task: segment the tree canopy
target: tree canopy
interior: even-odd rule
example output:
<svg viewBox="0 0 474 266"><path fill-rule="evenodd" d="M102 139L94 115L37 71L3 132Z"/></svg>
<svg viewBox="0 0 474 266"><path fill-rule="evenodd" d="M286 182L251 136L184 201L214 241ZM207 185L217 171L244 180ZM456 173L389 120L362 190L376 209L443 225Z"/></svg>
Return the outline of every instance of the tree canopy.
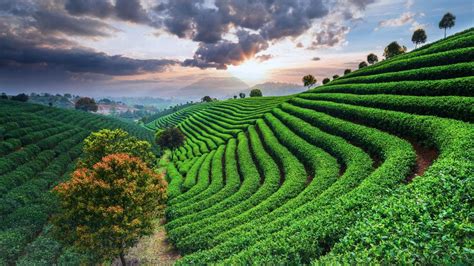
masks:
<svg viewBox="0 0 474 266"><path fill-rule="evenodd" d="M29 96L24 93L20 93L20 94L11 97L11 100L23 102L27 102L29 98Z"/></svg>
<svg viewBox="0 0 474 266"><path fill-rule="evenodd" d="M388 59L391 58L397 55L405 53L407 50L408 49L404 46L400 46L396 41L392 42L384 49L384 54L383 54L387 60Z"/></svg>
<svg viewBox="0 0 474 266"><path fill-rule="evenodd" d="M351 73L351 69L345 69L344 71L344 75Z"/></svg>
<svg viewBox="0 0 474 266"><path fill-rule="evenodd" d="M250 91L250 95L248 96L253 97L259 97L263 96L263 95L260 89L253 89Z"/></svg>
<svg viewBox="0 0 474 266"><path fill-rule="evenodd" d="M246 96L246 94L242 92L240 93L239 94L240 99L241 98L245 98Z"/></svg>
<svg viewBox="0 0 474 266"><path fill-rule="evenodd" d="M72 174L72 178L68 181L57 185L53 190L60 200L60 211L53 218L54 230L61 240L79 250L93 255L94 259L99 262L110 260L119 256L124 266L125 264L124 251L135 244L141 236L151 234L153 230L153 223L158 211L165 203L167 198L166 191L167 184L162 175L158 175L148 168L146 164L136 157L123 153L107 155L91 168L79 168Z"/></svg>
<svg viewBox="0 0 474 266"><path fill-rule="evenodd" d="M200 100L203 102L212 102L212 98L209 96L205 96Z"/></svg>
<svg viewBox="0 0 474 266"><path fill-rule="evenodd" d="M156 132L156 141L159 146L166 149L170 149L173 150L179 147L183 144L185 140L185 136L181 131L180 129L176 127L171 127L173 128L168 128L164 130Z"/></svg>
<svg viewBox="0 0 474 266"><path fill-rule="evenodd" d="M93 98L85 97L81 97L83 98L78 99L75 104L75 109L84 111L88 111L97 112L98 108L98 106Z"/></svg>
<svg viewBox="0 0 474 266"><path fill-rule="evenodd" d="M305 87L310 87L314 85L317 81L313 75L309 74L307 75L305 75L302 79L302 81Z"/></svg>
<svg viewBox="0 0 474 266"><path fill-rule="evenodd" d="M372 53L370 53L367 57L367 62L370 64L374 64L378 62L378 56Z"/></svg>
<svg viewBox="0 0 474 266"><path fill-rule="evenodd" d="M140 140L135 137L131 136L125 131L121 129L110 130L108 129L103 129L90 135L84 140L83 149L83 155L80 162L86 167L90 167L101 160L104 157L110 154L119 153L126 153L132 156L140 158L144 162L150 167L155 166L156 158L151 149L151 145L149 142Z"/></svg>
<svg viewBox="0 0 474 266"><path fill-rule="evenodd" d="M330 79L328 78L324 78L322 82L322 84L326 84L330 82Z"/></svg>
<svg viewBox="0 0 474 266"><path fill-rule="evenodd" d="M427 37L426 33L424 29L419 29L415 30L412 36L412 42L415 43L415 47L417 47L419 43L420 44L425 43L427 39Z"/></svg>
<svg viewBox="0 0 474 266"><path fill-rule="evenodd" d="M368 66L368 65L365 61L361 61L363 62L360 62L358 66L359 68L360 69Z"/></svg>
<svg viewBox="0 0 474 266"><path fill-rule="evenodd" d="M446 39L446 32L447 28L450 28L454 27L456 18L454 15L448 12L448 13L445 14L439 23L439 27L440 29L444 29L444 36Z"/></svg>

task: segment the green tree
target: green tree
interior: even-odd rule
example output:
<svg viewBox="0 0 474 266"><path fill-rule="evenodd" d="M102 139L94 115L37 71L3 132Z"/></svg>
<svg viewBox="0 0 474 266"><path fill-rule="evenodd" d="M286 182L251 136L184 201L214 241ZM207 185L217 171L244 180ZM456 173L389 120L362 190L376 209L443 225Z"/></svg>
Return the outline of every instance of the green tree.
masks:
<svg viewBox="0 0 474 266"><path fill-rule="evenodd" d="M237 95L234 95L233 98L236 99L237 99Z"/></svg>
<svg viewBox="0 0 474 266"><path fill-rule="evenodd" d="M313 75L309 74L307 75L305 75L302 79L302 83L303 81L304 86L309 88L315 84L316 84L317 81Z"/></svg>
<svg viewBox="0 0 474 266"><path fill-rule="evenodd" d="M344 71L344 75L351 73L351 69L345 69Z"/></svg>
<svg viewBox="0 0 474 266"><path fill-rule="evenodd" d="M242 92L240 93L239 94L240 99L241 98L245 98L246 96L246 94Z"/></svg>
<svg viewBox="0 0 474 266"><path fill-rule="evenodd" d="M20 94L11 97L11 100L23 102L27 102L29 98L29 96L28 95L24 93L20 93Z"/></svg>
<svg viewBox="0 0 474 266"><path fill-rule="evenodd" d="M358 67L360 68L358 69L361 69L368 66L368 65L365 61L361 61L363 62L360 62Z"/></svg>
<svg viewBox="0 0 474 266"><path fill-rule="evenodd" d="M372 53L370 53L367 57L367 62L372 65L373 64L374 64L378 62L378 56Z"/></svg>
<svg viewBox="0 0 474 266"><path fill-rule="evenodd" d="M328 78L324 78L322 82L323 85L329 83L330 81L330 79Z"/></svg>
<svg viewBox="0 0 474 266"><path fill-rule="evenodd" d="M401 46L395 41L393 42L391 42L384 50L384 54L383 54L387 60L388 59L391 58L397 55L405 53L407 49L405 46Z"/></svg>
<svg viewBox="0 0 474 266"><path fill-rule="evenodd" d="M97 112L98 108L98 106L95 101L94 99L87 97L82 97L77 100L75 104L75 109L84 111L88 112L87 111Z"/></svg>
<svg viewBox="0 0 474 266"><path fill-rule="evenodd" d="M253 89L250 91L250 95L248 96L253 97L259 97L263 96L263 95L260 89Z"/></svg>
<svg viewBox="0 0 474 266"><path fill-rule="evenodd" d="M173 155L175 149L179 147L183 144L185 140L185 136L179 128L175 127L171 127L157 132L155 138L156 136L156 141L159 146L165 149L169 149L171 150Z"/></svg>
<svg viewBox="0 0 474 266"><path fill-rule="evenodd" d="M6 93L2 93L0 97L2 99L8 99L8 95L7 97Z"/></svg>
<svg viewBox="0 0 474 266"><path fill-rule="evenodd" d="M77 168L69 181L59 184L52 191L60 199L60 210L52 219L55 234L60 241L93 255L94 259L99 263L119 257L123 265L127 265L124 255L126 249L135 245L141 236L148 235L153 232L153 222L167 200L166 190L167 184L162 175L158 175L151 170L138 158L123 153L107 155L91 168Z"/></svg>
<svg viewBox="0 0 474 266"><path fill-rule="evenodd" d="M108 129L103 129L99 131L91 133L83 142L83 154L79 163L88 168L98 162L104 157L110 154L121 153L126 153L139 158L151 168L155 165L156 158L151 149L151 145L149 142L140 140L135 137L131 136L125 131L121 129L110 130Z"/></svg>
<svg viewBox="0 0 474 266"><path fill-rule="evenodd" d="M212 98L209 96L205 96L200 100L203 102L212 102Z"/></svg>
<svg viewBox="0 0 474 266"><path fill-rule="evenodd" d="M339 75L334 75L333 78L333 80L339 78Z"/></svg>
<svg viewBox="0 0 474 266"><path fill-rule="evenodd" d="M416 49L418 44L422 44L426 42L427 38L427 37L426 33L424 29L418 29L416 30L415 30L412 36L412 42L415 43L415 47Z"/></svg>
<svg viewBox="0 0 474 266"><path fill-rule="evenodd" d="M444 38L446 38L446 32L447 28L452 28L455 24L456 17L452 14L448 12L448 13L445 14L439 23L439 27L440 29L444 29Z"/></svg>

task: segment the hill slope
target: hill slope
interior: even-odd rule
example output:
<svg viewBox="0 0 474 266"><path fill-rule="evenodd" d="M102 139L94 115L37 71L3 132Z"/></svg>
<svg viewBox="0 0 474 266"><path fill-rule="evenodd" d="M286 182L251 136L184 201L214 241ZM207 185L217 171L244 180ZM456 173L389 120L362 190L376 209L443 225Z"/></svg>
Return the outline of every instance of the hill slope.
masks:
<svg viewBox="0 0 474 266"><path fill-rule="evenodd" d="M59 262L69 264L74 263L71 259L77 256L62 247L50 234L49 216L55 211L57 205L56 200L49 191L59 182L68 178L75 165L75 161L81 154L82 141L92 132L105 128L113 129L122 128L138 138L153 141L153 132L140 127L111 118L83 112L47 107L39 105L5 100L0 100L0 221L0 264L46 264L51 265Z"/></svg>
<svg viewBox="0 0 474 266"><path fill-rule="evenodd" d="M346 75L316 89L292 97L259 98L219 102L201 110L191 110L176 123L187 136L186 144L175 152L174 162L167 167L170 180L166 230L170 239L184 255L179 264L202 263L246 264L288 264L318 262L401 263L443 264L472 262L473 243L468 239L473 223L470 219L474 162L474 30L470 29L411 52Z"/></svg>

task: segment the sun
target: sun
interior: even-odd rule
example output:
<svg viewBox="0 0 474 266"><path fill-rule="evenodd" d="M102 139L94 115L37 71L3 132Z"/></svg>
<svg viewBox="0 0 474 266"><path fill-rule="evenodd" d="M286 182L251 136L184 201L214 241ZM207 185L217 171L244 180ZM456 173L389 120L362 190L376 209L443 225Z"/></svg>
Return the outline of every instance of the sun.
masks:
<svg viewBox="0 0 474 266"><path fill-rule="evenodd" d="M265 62L259 62L255 60L249 60L237 66L232 65L228 67L227 71L233 76L240 79L250 85L262 82L266 80L268 73L270 69L270 65Z"/></svg>

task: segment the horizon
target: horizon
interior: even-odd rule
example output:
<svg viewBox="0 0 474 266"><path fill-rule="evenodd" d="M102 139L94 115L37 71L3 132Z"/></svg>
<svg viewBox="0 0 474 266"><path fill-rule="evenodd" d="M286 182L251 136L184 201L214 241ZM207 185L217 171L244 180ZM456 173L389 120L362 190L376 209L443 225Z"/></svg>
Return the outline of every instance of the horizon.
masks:
<svg viewBox="0 0 474 266"><path fill-rule="evenodd" d="M263 1L213 0L188 1L116 0L87 1L57 0L40 1L8 0L0 4L0 63L0 91L10 94L35 92L68 93L96 97L150 97L168 99L179 96L179 90L203 79L236 77L251 87L257 84L272 82L290 83L301 85L301 76L312 74L321 82L322 78L342 73L345 68L356 69L359 62L365 60L368 53L374 53L382 59L383 47L395 40L412 51L411 33L418 28L425 28L430 43L443 37L444 32L438 28L438 22L447 11L456 15L456 26L448 31L448 35L473 27L473 4L462 0L425 2L410 0L339 0L333 1L311 0L294 2L277 1L272 4Z"/></svg>

